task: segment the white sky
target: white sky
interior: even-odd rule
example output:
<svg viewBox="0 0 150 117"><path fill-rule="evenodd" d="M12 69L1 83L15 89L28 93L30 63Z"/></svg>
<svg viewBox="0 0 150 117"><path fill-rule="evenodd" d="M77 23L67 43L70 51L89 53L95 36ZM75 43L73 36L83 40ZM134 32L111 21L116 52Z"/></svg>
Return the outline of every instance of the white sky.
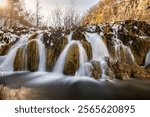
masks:
<svg viewBox="0 0 150 117"><path fill-rule="evenodd" d="M4 7L6 4L6 0L0 0L0 7Z"/></svg>
<svg viewBox="0 0 150 117"><path fill-rule="evenodd" d="M56 6L58 6L62 8L63 9L69 8L69 7L73 6L74 8L74 9L78 10L78 12L82 14L86 12L86 10L87 10L92 6L98 2L100 0L39 0L40 3L42 8L42 13L45 17L49 17L50 15L52 10L56 8ZM27 9L32 11L33 13L35 10L35 4L36 0L24 0L26 5L26 7Z"/></svg>

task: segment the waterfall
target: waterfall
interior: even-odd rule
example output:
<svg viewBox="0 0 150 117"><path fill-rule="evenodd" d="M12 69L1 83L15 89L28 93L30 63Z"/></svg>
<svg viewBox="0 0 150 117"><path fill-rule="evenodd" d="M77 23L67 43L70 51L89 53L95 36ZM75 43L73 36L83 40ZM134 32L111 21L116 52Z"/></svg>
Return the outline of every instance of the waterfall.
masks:
<svg viewBox="0 0 150 117"><path fill-rule="evenodd" d="M28 37L26 36L22 36L9 50L7 55L3 56L3 62L1 62L0 66L0 70L5 71L13 71L14 69L14 62L16 55L17 51L20 47L24 46L28 39Z"/></svg>
<svg viewBox="0 0 150 117"><path fill-rule="evenodd" d="M87 56L85 51L81 43L79 42L81 41L77 41L73 40L69 42L66 46L62 53L60 55L54 67L53 72L63 73L64 69L65 60L67 55L67 53L70 47L74 45L75 44L77 44L79 48L79 53L80 67L83 63L87 62Z"/></svg>
<svg viewBox="0 0 150 117"><path fill-rule="evenodd" d="M46 69L46 53L45 46L42 41L43 37L43 36L44 35L40 34L37 41L38 45L39 53L39 64L38 71L45 71Z"/></svg>
<svg viewBox="0 0 150 117"><path fill-rule="evenodd" d="M149 52L147 54L145 62L145 67L149 65L150 65L150 49Z"/></svg>
<svg viewBox="0 0 150 117"><path fill-rule="evenodd" d="M103 57L109 57L109 53L107 48L104 42L103 41L101 36L95 33L86 33L85 35L88 42L91 43L93 56L93 60L98 60Z"/></svg>
<svg viewBox="0 0 150 117"><path fill-rule="evenodd" d="M115 49L115 58L116 60L120 60L122 56L120 52L121 52L121 47L123 49L124 59L126 61L128 61L127 58L131 59L130 60L130 61L135 62L135 59L133 54L131 50L128 46L126 46L122 43L123 42L118 39L114 37L112 38L114 43Z"/></svg>
<svg viewBox="0 0 150 117"><path fill-rule="evenodd" d="M85 36L88 42L91 44L92 48L93 60L101 62L100 63L100 67L102 71L102 79L105 75L106 77L105 72L106 68L108 67L104 59L104 57L108 57L110 56L106 46L104 42L103 41L101 36L95 33L86 33ZM89 62L84 64L79 68L79 69L76 74L78 76L90 76L92 71L91 71L93 67L91 63Z"/></svg>
<svg viewBox="0 0 150 117"><path fill-rule="evenodd" d="M22 66L22 70L26 70L26 71L28 70L27 65L27 46L29 42L28 41L28 36L24 36L20 38L9 50L8 54L4 56L0 57L0 60L3 62L0 62L1 63L0 66L0 70L9 71L13 71L14 69L14 63L17 52L17 51L19 48L23 48L23 55ZM45 71L46 67L46 59L45 50L45 46L42 41L42 35L41 33L38 37L37 41L36 39L38 45L39 53L39 66L38 71Z"/></svg>
<svg viewBox="0 0 150 117"><path fill-rule="evenodd" d="M102 78L106 78L107 75L105 74L106 70L108 67L108 66L104 58L102 58L98 61L100 61L100 66L102 74L101 76Z"/></svg>
<svg viewBox="0 0 150 117"><path fill-rule="evenodd" d="M89 62L85 62L87 63L82 64L79 68L76 73L76 76L89 76L90 78L92 71L90 71L94 68L93 67L91 63Z"/></svg>
<svg viewBox="0 0 150 117"><path fill-rule="evenodd" d="M67 35L68 43L72 40L72 38L73 32L69 32L71 33Z"/></svg>

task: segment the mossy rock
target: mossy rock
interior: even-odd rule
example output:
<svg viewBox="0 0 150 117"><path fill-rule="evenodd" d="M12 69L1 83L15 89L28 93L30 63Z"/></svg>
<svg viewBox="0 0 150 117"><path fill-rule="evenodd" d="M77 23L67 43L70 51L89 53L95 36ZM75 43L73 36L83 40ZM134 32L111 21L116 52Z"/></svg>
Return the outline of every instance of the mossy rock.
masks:
<svg viewBox="0 0 150 117"><path fill-rule="evenodd" d="M85 35L83 34L84 33L79 30L75 30L73 33L72 38L73 40L77 40L82 41L80 40L87 42Z"/></svg>
<svg viewBox="0 0 150 117"><path fill-rule="evenodd" d="M116 79L123 80L128 80L129 78L128 74L126 73L119 73L116 75Z"/></svg>
<svg viewBox="0 0 150 117"><path fill-rule="evenodd" d="M37 71L38 70L39 62L39 52L38 45L36 40L33 40L29 42L27 46L27 66L29 71Z"/></svg>
<svg viewBox="0 0 150 117"><path fill-rule="evenodd" d="M11 46L8 44L4 45L0 48L0 56L6 55L7 54L9 49L10 49Z"/></svg>
<svg viewBox="0 0 150 117"><path fill-rule="evenodd" d="M24 61L22 60L26 58L24 57L23 56L24 52L23 54L23 48L19 48L17 51L14 63L14 71L22 71L23 69Z"/></svg>
<svg viewBox="0 0 150 117"><path fill-rule="evenodd" d="M81 41L82 44L85 50L89 61L92 59L92 47L90 43L83 41Z"/></svg>
<svg viewBox="0 0 150 117"><path fill-rule="evenodd" d="M75 75L75 73L79 67L80 63L79 62L79 49L78 45L74 44L72 47L71 46L69 50L68 50L65 62L64 69L64 74L69 75Z"/></svg>
<svg viewBox="0 0 150 117"><path fill-rule="evenodd" d="M100 79L102 77L102 73L100 65L100 62L96 61L93 61L91 62L93 67L91 76L95 79Z"/></svg>
<svg viewBox="0 0 150 117"><path fill-rule="evenodd" d="M117 62L111 61L110 63L109 61L109 66L111 70L114 74L116 79L124 80L129 78L142 79L149 79L150 77L150 70L142 68L139 66L135 64L128 64L124 62Z"/></svg>
<svg viewBox="0 0 150 117"><path fill-rule="evenodd" d="M38 33L34 33L29 37L28 41L35 39L37 39L37 38L39 34Z"/></svg>
<svg viewBox="0 0 150 117"><path fill-rule="evenodd" d="M46 48L46 65L47 71L51 71L53 69L54 65L56 62L55 57L56 59L54 51L52 48Z"/></svg>

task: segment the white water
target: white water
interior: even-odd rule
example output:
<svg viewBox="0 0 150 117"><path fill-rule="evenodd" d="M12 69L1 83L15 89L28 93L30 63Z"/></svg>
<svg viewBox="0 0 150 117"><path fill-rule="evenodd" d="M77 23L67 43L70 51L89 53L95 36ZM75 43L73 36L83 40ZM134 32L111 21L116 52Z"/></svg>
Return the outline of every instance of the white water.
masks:
<svg viewBox="0 0 150 117"><path fill-rule="evenodd" d="M101 77L103 78L107 78L106 72L105 74L107 67L108 69L108 66L104 58L102 58L98 61L100 61L101 75L102 73Z"/></svg>
<svg viewBox="0 0 150 117"><path fill-rule="evenodd" d="M14 69L14 63L17 51L19 48L23 48L23 55L22 66L22 70L28 71L26 70L28 70L27 65L27 46L30 41L28 43L28 36L24 36L20 38L9 50L8 54L4 56L1 56L0 59L2 62L0 62L1 63L0 66L0 70L5 71L13 71ZM42 42L42 37L41 33L38 37L37 41L38 45L39 53L39 66L38 71L45 71L46 69L46 59L45 50L45 46Z"/></svg>
<svg viewBox="0 0 150 117"><path fill-rule="evenodd" d="M76 73L76 76L89 76L90 78L92 71L93 67L91 63L89 62L82 64L79 68Z"/></svg>
<svg viewBox="0 0 150 117"><path fill-rule="evenodd" d="M93 60L98 60L103 57L109 57L109 53L107 48L104 42L103 41L101 36L95 33L86 33L85 35L88 42L90 42L92 47Z"/></svg>
<svg viewBox="0 0 150 117"><path fill-rule="evenodd" d="M14 44L9 50L7 55L3 56L3 62L1 62L0 66L0 70L5 71L13 71L14 69L14 62L18 48L23 47L21 46L25 46L24 45L27 41L28 37L27 39L27 36L22 36L24 37L21 37L19 41Z"/></svg>
<svg viewBox="0 0 150 117"><path fill-rule="evenodd" d="M112 38L114 43L115 49L115 58L116 60L120 60L122 55L121 55L120 51L121 53L121 48L123 48L123 52L125 56L123 57L125 57L124 60L127 61L127 58L131 58L129 59L133 62L135 62L135 59L133 54L131 50L128 46L126 46L118 39L114 37Z"/></svg>
<svg viewBox="0 0 150 117"><path fill-rule="evenodd" d="M150 49L149 52L147 54L145 62L145 67L148 65L150 65Z"/></svg>
<svg viewBox="0 0 150 117"><path fill-rule="evenodd" d="M74 45L75 44L77 44L79 48L79 53L80 67L83 63L87 62L87 56L85 51L82 45L79 41L78 41L73 40L69 42L66 46L62 53L60 55L54 67L53 72L63 73L64 69L65 60L67 55L67 53L70 47Z"/></svg>
<svg viewBox="0 0 150 117"><path fill-rule="evenodd" d="M71 33L67 35L68 43L72 40L72 38L73 32L69 32Z"/></svg>
<svg viewBox="0 0 150 117"><path fill-rule="evenodd" d="M95 33L86 33L85 35L88 42L91 44L92 48L93 59L91 60L99 61L100 63L100 67L102 71L102 77L106 76L105 73L105 71L107 67L107 65L104 59L104 57L109 57L109 53L105 44L103 41L101 36ZM92 64L89 62L87 63L83 63L85 64L81 65L76 74L78 76L90 76L93 68Z"/></svg>
<svg viewBox="0 0 150 117"><path fill-rule="evenodd" d="M39 64L38 71L45 71L46 69L46 53L45 46L42 41L43 35L40 34L37 41L38 45L39 53Z"/></svg>

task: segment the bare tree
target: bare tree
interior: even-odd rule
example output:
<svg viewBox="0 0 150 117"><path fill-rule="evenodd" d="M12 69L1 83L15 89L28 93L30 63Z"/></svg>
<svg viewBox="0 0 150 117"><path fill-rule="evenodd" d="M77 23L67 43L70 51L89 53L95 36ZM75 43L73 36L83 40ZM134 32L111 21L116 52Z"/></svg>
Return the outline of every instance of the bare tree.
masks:
<svg viewBox="0 0 150 117"><path fill-rule="evenodd" d="M57 6L56 9L55 8L52 12L50 25L56 29L61 29L59 28L67 29L71 29L75 27L78 27L80 25L81 21L81 17L80 13L79 13L74 9L71 7L70 9L64 10Z"/></svg>
<svg viewBox="0 0 150 117"><path fill-rule="evenodd" d="M57 29L61 27L62 27L62 18L63 12L61 8L57 6L56 9L53 10L51 16L51 22L50 22L52 26L56 28Z"/></svg>
<svg viewBox="0 0 150 117"><path fill-rule="evenodd" d="M72 9L67 10L65 13L63 20L64 25L65 29L70 29L76 27L78 27L80 25L81 21L81 17L79 13L78 14L76 10L71 8Z"/></svg>
<svg viewBox="0 0 150 117"><path fill-rule="evenodd" d="M36 27L39 28L39 24L41 19L40 13L41 7L39 1L40 0L36 0Z"/></svg>

